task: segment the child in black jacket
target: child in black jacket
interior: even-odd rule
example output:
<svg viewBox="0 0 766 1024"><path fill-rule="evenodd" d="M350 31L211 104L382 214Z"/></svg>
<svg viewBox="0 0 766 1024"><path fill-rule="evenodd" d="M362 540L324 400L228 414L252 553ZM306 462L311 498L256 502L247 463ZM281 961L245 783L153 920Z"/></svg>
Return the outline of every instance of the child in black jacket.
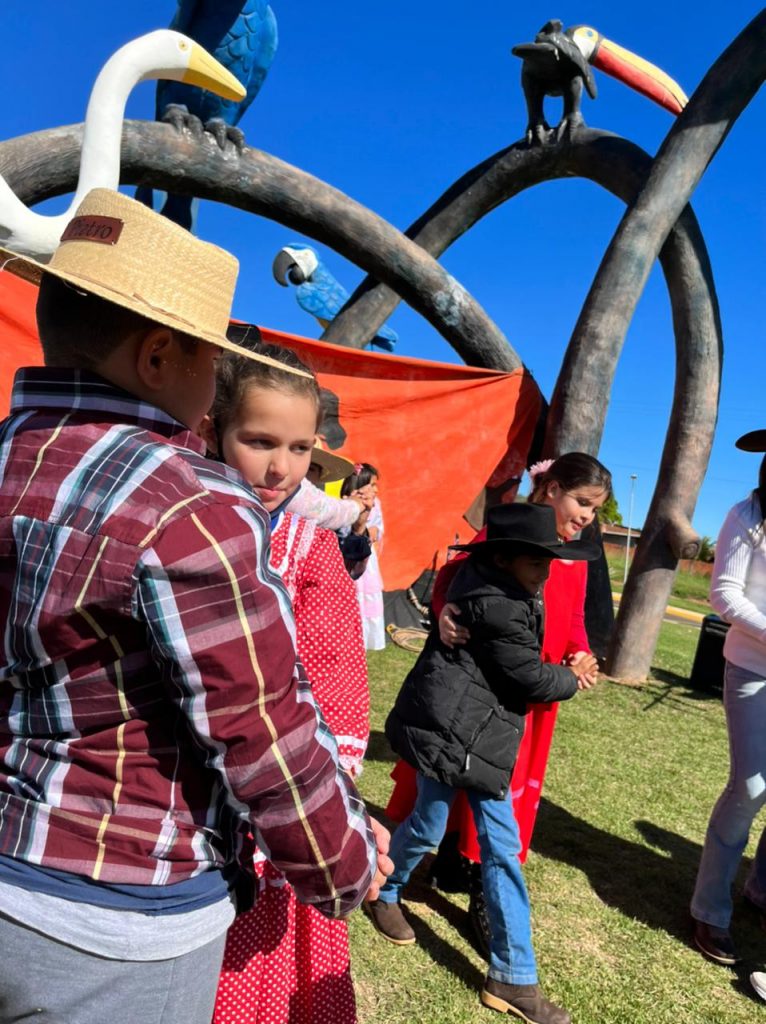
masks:
<svg viewBox="0 0 766 1024"><path fill-rule="evenodd" d="M377 900L366 908L383 936L400 945L416 939L399 906L400 892L424 854L439 845L457 789L465 789L475 819L482 856L482 875L490 922L490 969L481 998L484 1004L536 1024L568 1024L570 1015L544 998L537 985L536 963L531 943L528 897L517 856L520 847L517 828L507 791L529 701L559 701L572 697L582 683L569 667L542 663L539 656L543 613L540 589L547 578L552 557L591 560L600 554L596 545L578 541L565 544L557 538L555 512L550 506L528 504L501 505L489 511L487 541L467 546L470 555L454 579L447 598L461 608L461 623L468 627L471 639L464 646L451 649L442 644L435 629L404 683L386 723L386 734L395 752L417 769L418 798L411 814L393 834L390 853L396 867ZM577 665L582 677L596 672L595 657Z"/></svg>

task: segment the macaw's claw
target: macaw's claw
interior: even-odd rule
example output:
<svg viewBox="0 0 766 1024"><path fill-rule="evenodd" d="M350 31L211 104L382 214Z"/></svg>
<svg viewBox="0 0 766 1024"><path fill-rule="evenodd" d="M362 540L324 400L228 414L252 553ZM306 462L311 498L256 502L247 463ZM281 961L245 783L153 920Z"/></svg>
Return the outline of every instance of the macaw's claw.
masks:
<svg viewBox="0 0 766 1024"><path fill-rule="evenodd" d="M205 123L204 128L205 132L212 134L221 150L225 150L227 142L232 143L235 148L241 152L245 145L245 136L241 129L235 126L227 124L223 119L215 117L209 120Z"/></svg>
<svg viewBox="0 0 766 1024"><path fill-rule="evenodd" d="M201 121L196 115L190 114L185 104L168 104L162 114L161 122L170 124L179 132L186 130L196 138L201 139L204 133L204 129Z"/></svg>

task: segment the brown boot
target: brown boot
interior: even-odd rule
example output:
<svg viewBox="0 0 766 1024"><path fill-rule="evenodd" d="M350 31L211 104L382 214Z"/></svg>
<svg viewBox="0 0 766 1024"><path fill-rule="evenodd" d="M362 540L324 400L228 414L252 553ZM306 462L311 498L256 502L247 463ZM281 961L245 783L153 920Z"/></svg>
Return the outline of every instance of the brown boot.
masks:
<svg viewBox="0 0 766 1024"><path fill-rule="evenodd" d="M724 929L699 921L693 920L693 937L696 947L709 959L720 964L730 966L736 965L739 960L733 941L728 929Z"/></svg>
<svg viewBox="0 0 766 1024"><path fill-rule="evenodd" d="M501 1012L512 1014L529 1024L572 1024L568 1011L552 1003L543 996L538 985L516 985L504 983L488 977L481 995L481 1000L484 1005Z"/></svg>
<svg viewBox="0 0 766 1024"><path fill-rule="evenodd" d="M413 944L416 940L415 933L406 920L398 902L388 903L378 899L363 903L363 908L372 921L376 929L390 942L397 945L406 945Z"/></svg>

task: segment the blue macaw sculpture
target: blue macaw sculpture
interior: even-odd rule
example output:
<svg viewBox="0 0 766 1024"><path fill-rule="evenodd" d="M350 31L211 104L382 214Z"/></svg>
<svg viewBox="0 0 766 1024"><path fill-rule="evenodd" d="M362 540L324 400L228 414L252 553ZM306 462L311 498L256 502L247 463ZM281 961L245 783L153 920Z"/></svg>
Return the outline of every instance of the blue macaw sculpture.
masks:
<svg viewBox="0 0 766 1024"><path fill-rule="evenodd" d="M198 118L215 137L222 149L228 138L240 148L244 142L244 135L236 126L260 90L273 61L278 44L277 23L273 10L265 0L178 0L176 13L170 27L190 37L206 49L244 85L247 91L245 99L240 102L229 101L197 87L169 81L159 81L156 96L156 119L168 121L179 128L188 123L188 117ZM191 230L194 219L193 210L197 202L189 196L167 195L162 214ZM140 187L135 196L148 205L153 206L153 193L150 188Z"/></svg>
<svg viewBox="0 0 766 1024"><path fill-rule="evenodd" d="M276 281L283 286L296 285L296 298L300 307L313 316L324 329L339 312L349 297L349 293L320 261L314 248L301 243L296 243L282 248L274 259L272 270ZM398 339L397 333L384 325L369 344L389 352L393 351Z"/></svg>

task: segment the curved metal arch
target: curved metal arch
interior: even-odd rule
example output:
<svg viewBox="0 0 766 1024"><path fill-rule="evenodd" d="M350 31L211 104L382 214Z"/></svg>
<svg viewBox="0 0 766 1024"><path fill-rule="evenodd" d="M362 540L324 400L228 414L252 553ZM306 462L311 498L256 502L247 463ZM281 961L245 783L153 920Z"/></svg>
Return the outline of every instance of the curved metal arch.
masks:
<svg viewBox="0 0 766 1024"><path fill-rule="evenodd" d="M648 180L624 216L605 255L578 320L552 400L548 444L553 448L569 447L603 429L605 410L592 409L584 421L572 414L588 394L594 366L610 383L628 326L656 258L667 247L674 226L707 167L733 125L766 78L766 12L762 10L715 61L666 137L653 163ZM700 415L678 407L686 400L677 377L672 419L662 456L659 479L621 603L608 663L609 670L617 676L642 678L647 674L679 555L692 538L690 522L711 446L708 430L695 434L702 414L712 415L716 403L695 385ZM701 364L687 367L692 376L703 371ZM679 446L686 454L684 462L677 456Z"/></svg>
<svg viewBox="0 0 766 1024"><path fill-rule="evenodd" d="M409 303L436 328L465 360L470 362L477 345L499 369L510 371L523 364L498 327L470 294L428 254L382 218L349 197L316 178L260 150L247 148L240 154L230 146L224 154L209 137L198 138L165 125L151 122L124 122L121 181L126 184L144 184L178 194L187 194L218 201L273 219L328 246L398 290ZM52 196L72 191L76 184L82 138L81 124L31 134L0 143L0 171L18 196L30 205Z"/></svg>
<svg viewBox="0 0 766 1024"><path fill-rule="evenodd" d="M709 458L716 423L722 359L721 326L711 267L699 226L690 206L683 204L670 222L664 246L655 252L650 263L659 255L670 297L676 344L676 383L660 473L615 628L609 667L615 675L639 678L647 675L679 557L694 555L698 543L690 522ZM588 178L630 204L643 196L654 167L650 156L631 142L603 132L579 130L567 146L528 148L520 142L488 159L459 179L406 233L437 257L479 220L503 202L527 188L555 178L574 176ZM629 247L624 255L619 287L610 280L598 294L604 318L602 347L592 344L591 322L583 311L563 362L549 416L545 455L554 455L569 450L599 451L605 415L622 340L644 284L631 273L635 254ZM366 278L325 333L324 339L341 343L373 336L400 300L386 285ZM622 333L607 319L610 315L621 320ZM625 301L633 303L628 314Z"/></svg>
<svg viewBox="0 0 766 1024"><path fill-rule="evenodd" d="M248 151L247 169L259 171L256 180L243 180L239 159L229 159L225 174L219 166L227 161L211 146L202 155L191 141L177 136L166 137L170 129L161 125L127 124L123 154L123 177L130 182L147 181L157 187L196 193L268 216L317 238L385 280L397 282L404 275L408 290L416 292L412 305L439 327L445 311L429 305L429 257L410 251L413 245L374 215L335 190L272 157L256 151ZM81 129L76 127L48 132L0 144L0 166L25 200L32 202L71 189L76 173ZM613 175L623 184L631 179L630 162L615 156L614 147L640 154L638 147L603 133L580 133L579 141L563 149L570 160L579 153L588 167L595 158L596 171L583 175L598 180L601 174ZM499 365L486 331L454 331L454 323L441 333L472 363ZM701 293L707 293L708 300L681 302L673 317L677 325L684 322L684 307L702 317L712 309L712 320L717 323L714 295L703 271ZM371 223L383 227L385 255L362 245L362 258L355 250L360 231ZM560 159L554 150L524 150L532 155L521 163L548 170ZM698 270L709 268L700 236L687 245ZM393 255L401 258L404 249L405 275L393 273L385 261ZM498 189L496 158L492 158L480 168ZM677 384L674 410L694 403L694 397L684 399ZM692 495L693 506L709 452L708 444ZM679 255L677 262L681 285L686 278L685 256ZM552 177L578 173L572 166L562 166ZM684 462L684 446L674 448L676 462ZM493 345L504 362L511 350ZM693 339L710 335L703 329L690 332ZM171 144L163 153L162 132ZM689 210L693 234L700 235ZM637 189L643 180L640 172L633 186ZM707 361L708 369L719 365L717 360ZM189 151L179 160L178 151L185 148ZM520 147L512 147L504 153L520 152ZM454 345L453 334L458 333L460 344ZM713 389L717 398L717 378ZM421 273L424 260L427 272Z"/></svg>

